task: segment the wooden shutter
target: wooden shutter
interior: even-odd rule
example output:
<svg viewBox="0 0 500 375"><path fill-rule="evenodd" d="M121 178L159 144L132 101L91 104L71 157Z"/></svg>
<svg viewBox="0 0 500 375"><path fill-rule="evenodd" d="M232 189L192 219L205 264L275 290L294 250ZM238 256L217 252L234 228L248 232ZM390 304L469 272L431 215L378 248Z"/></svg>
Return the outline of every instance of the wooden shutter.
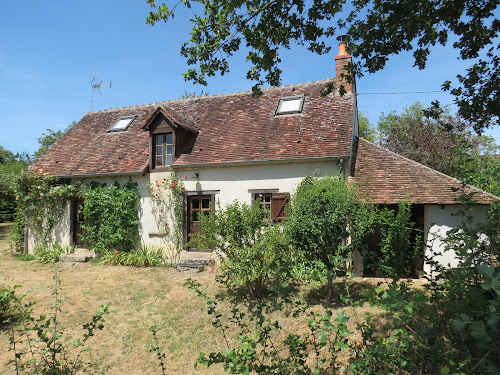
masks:
<svg viewBox="0 0 500 375"><path fill-rule="evenodd" d="M273 193L271 199L271 221L274 222L282 221L288 217L287 212L287 204L289 200L289 193Z"/></svg>

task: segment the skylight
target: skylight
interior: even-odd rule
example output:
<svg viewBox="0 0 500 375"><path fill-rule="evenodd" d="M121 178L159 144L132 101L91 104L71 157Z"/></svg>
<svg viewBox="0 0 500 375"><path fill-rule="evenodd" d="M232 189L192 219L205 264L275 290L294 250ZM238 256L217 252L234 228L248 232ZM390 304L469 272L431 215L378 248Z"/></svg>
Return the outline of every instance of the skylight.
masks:
<svg viewBox="0 0 500 375"><path fill-rule="evenodd" d="M276 112L276 115L294 114L303 112L302 111L302 110L304 98L303 96L299 96L295 97L291 97L281 98Z"/></svg>
<svg viewBox="0 0 500 375"><path fill-rule="evenodd" d="M109 132L122 131L126 130L131 123L133 122L136 117L137 116L125 116L127 117L122 117L108 130Z"/></svg>

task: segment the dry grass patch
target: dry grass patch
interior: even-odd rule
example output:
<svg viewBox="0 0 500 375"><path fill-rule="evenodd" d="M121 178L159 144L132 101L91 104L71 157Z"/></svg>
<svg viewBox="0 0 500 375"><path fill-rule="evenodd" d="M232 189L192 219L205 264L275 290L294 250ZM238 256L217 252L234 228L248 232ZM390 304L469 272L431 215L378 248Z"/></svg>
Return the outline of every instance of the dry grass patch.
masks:
<svg viewBox="0 0 500 375"><path fill-rule="evenodd" d="M136 268L91 264L87 263L74 265L56 265L55 269L61 281L62 297L62 324L66 331L65 337L73 339L79 336L82 324L86 323L101 304L109 303L111 313L106 317L105 328L90 340L92 358L102 361L102 366L111 374L161 374L155 354L148 352L153 343L149 327L155 324L161 329L157 336L166 355L167 373L192 374L220 374L224 372L221 367L205 368L201 366L194 370L194 364L200 352L208 353L227 348L219 330L213 327L206 312L206 303L183 285L190 276L206 287L209 296L219 295L223 300L219 305L220 310L229 313L231 298L238 298L224 292L215 281L216 273L208 272L196 274L179 272L170 268ZM33 262L20 261L12 256L5 241L0 241L0 286L22 285L20 293L29 292L28 300L37 302L34 316L51 313L54 266ZM273 312L270 317L278 319L283 330L278 335L283 338L290 333L301 334L308 332L306 318L291 318L292 306L280 311ZM323 288L317 285L298 286L293 291L295 297L305 300L317 311L324 311L321 302L325 296ZM356 320L376 311L370 307L354 308L338 303L330 306L335 313L342 310L354 318L349 321L349 329L355 332ZM0 335L0 373L6 369L2 365L12 358L13 353L8 350L8 337ZM364 289L374 287L373 282L356 283L352 290L355 300Z"/></svg>

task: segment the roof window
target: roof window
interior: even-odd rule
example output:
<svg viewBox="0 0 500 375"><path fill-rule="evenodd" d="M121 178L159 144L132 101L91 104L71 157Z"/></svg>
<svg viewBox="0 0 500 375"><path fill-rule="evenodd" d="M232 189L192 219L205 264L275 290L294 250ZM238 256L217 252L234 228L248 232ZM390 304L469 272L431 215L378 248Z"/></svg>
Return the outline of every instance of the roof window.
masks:
<svg viewBox="0 0 500 375"><path fill-rule="evenodd" d="M296 114L302 112L302 109L304 100L304 96L296 96L294 97L289 97L281 98L278 107L276 111L276 115Z"/></svg>
<svg viewBox="0 0 500 375"><path fill-rule="evenodd" d="M135 119L138 116L125 116L127 117L122 117L107 131L110 132L114 132L125 131L129 126Z"/></svg>

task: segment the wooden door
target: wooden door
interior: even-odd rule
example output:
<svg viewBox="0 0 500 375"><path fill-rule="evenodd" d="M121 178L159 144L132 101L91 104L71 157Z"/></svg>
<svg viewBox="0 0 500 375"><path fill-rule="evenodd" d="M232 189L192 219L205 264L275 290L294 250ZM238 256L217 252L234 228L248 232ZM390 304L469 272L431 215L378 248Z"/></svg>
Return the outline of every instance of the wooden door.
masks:
<svg viewBox="0 0 500 375"><path fill-rule="evenodd" d="M73 235L73 243L78 247L84 247L83 238L83 230L82 225L84 221L83 210L83 200L74 200L73 203L72 217Z"/></svg>
<svg viewBox="0 0 500 375"><path fill-rule="evenodd" d="M201 229L199 219L201 215L208 215L212 209L213 195L198 195L194 196L187 196L187 212L188 216L187 225L187 237L188 241L192 239ZM197 250L194 248L190 247L189 250Z"/></svg>

